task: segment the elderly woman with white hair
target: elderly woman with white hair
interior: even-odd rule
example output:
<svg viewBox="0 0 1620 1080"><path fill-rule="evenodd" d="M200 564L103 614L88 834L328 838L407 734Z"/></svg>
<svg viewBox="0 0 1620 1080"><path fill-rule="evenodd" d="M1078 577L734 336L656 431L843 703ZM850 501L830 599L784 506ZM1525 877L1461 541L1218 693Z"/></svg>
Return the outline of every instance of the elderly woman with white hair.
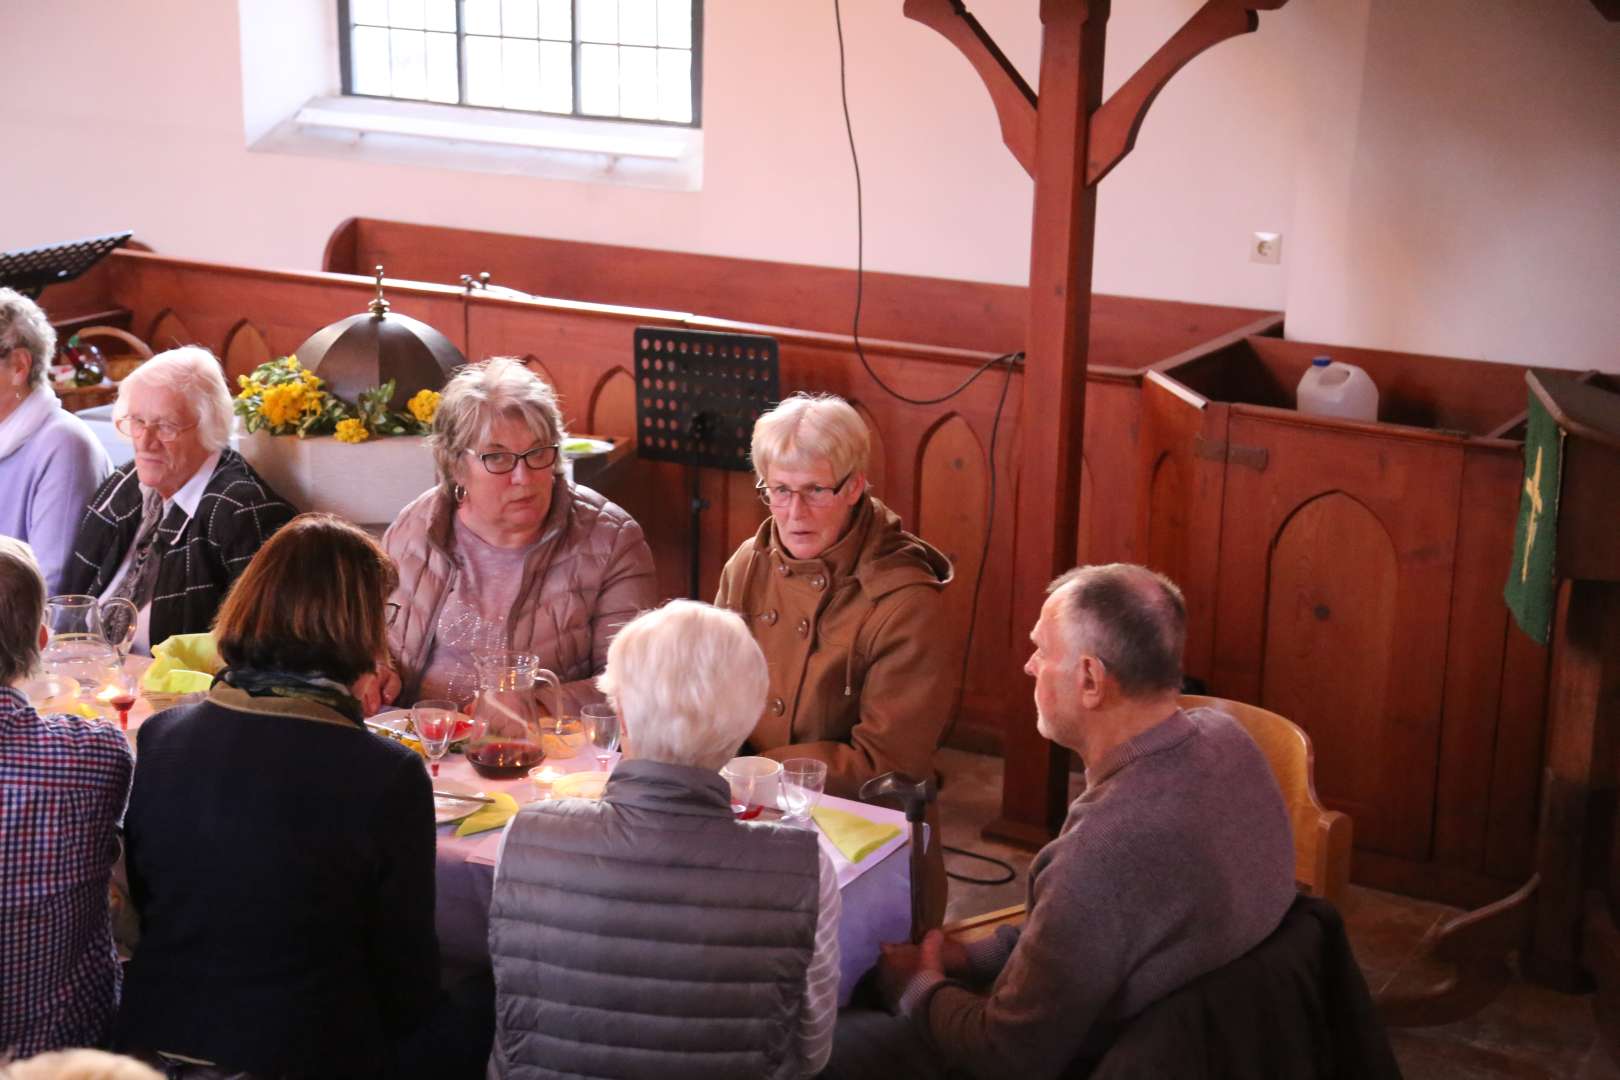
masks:
<svg viewBox="0 0 1620 1080"><path fill-rule="evenodd" d="M590 680L603 669L610 640L623 624L654 601L653 558L639 525L619 506L566 477L560 447L567 437L554 391L514 358L499 357L461 368L445 386L429 438L439 483L406 506L384 535L383 546L399 566L398 613L389 631L394 673L384 678L383 695L409 702L430 698L466 702L476 693L476 656L489 650L534 654L563 681L559 708L570 709L599 698Z"/></svg>
<svg viewBox="0 0 1620 1080"><path fill-rule="evenodd" d="M757 420L750 449L759 491L771 513L754 536L743 542L723 569L716 604L743 614L769 663L771 690L748 742L755 752L777 759L804 756L828 763L827 791L854 799L864 781L893 770L921 779L932 774L934 754L956 700L961 643L941 638L943 591L953 578L950 562L942 553L902 527L900 518L867 490L869 433L857 411L838 396L797 393ZM931 846L924 914L932 925L944 918L945 878L937 842Z"/></svg>
<svg viewBox="0 0 1620 1080"><path fill-rule="evenodd" d="M495 972L497 1029L488 1075L703 1076L710 1079L814 1076L826 1063L831 1047L839 974L837 881L812 829L735 818L726 781L718 773L755 723L768 683L764 657L738 616L692 601L676 601L636 618L613 640L599 684L621 717L623 752L599 802L567 799L536 803L513 819L501 850L491 904L490 945Z"/></svg>
<svg viewBox="0 0 1620 1080"><path fill-rule="evenodd" d="M268 537L297 513L228 445L232 427L232 402L219 362L207 349L191 346L166 351L144 362L122 381L113 412L115 428L134 445L135 460L116 471L97 489L84 513L61 585L64 592L130 599L138 611L135 649L144 652L172 635L207 631L229 588Z"/></svg>
<svg viewBox="0 0 1620 1080"><path fill-rule="evenodd" d="M0 287L0 533L29 543L39 560L50 593L60 592L64 568L70 556L75 526L88 500L113 468L106 451L84 421L66 410L47 384L47 371L55 352L56 334L45 313L32 300L13 290Z"/></svg>

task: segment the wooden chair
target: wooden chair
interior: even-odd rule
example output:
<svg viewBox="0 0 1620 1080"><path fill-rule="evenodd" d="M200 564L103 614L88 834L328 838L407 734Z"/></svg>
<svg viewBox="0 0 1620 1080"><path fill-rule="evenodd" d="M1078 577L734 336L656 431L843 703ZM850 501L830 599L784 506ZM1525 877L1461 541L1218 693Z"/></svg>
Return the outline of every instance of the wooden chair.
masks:
<svg viewBox="0 0 1620 1080"><path fill-rule="evenodd" d="M1313 747L1307 734L1285 717L1256 706L1217 697L1185 695L1181 699L1183 709L1210 707L1234 717L1246 730L1264 753L1281 789L1290 817L1294 835L1296 881L1304 891L1343 907L1349 881L1353 825L1349 815L1324 808L1314 789Z"/></svg>
<svg viewBox="0 0 1620 1080"><path fill-rule="evenodd" d="M1181 697L1182 708L1210 707L1226 713L1242 724L1264 753L1281 789L1289 812L1294 836L1296 881L1304 891L1342 907L1349 881L1353 821L1344 813L1326 810L1314 790L1312 746L1308 736L1296 725L1280 715L1258 707L1221 698L1187 695ZM951 923L942 928L947 936L964 944L992 934L999 925L1021 925L1025 915L1025 905L1016 905Z"/></svg>

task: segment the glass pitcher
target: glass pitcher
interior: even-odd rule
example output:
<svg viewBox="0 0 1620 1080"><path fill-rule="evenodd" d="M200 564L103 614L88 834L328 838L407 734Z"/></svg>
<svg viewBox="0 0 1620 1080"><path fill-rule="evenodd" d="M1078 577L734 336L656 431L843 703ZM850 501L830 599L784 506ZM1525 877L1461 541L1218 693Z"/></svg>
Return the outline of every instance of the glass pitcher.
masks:
<svg viewBox="0 0 1620 1080"><path fill-rule="evenodd" d="M88 595L61 595L47 599L46 622L49 639L41 655L41 665L46 672L68 677L77 681L86 693L93 693L122 663L124 653L135 637L138 609L126 598L114 598L103 601Z"/></svg>
<svg viewBox="0 0 1620 1080"><path fill-rule="evenodd" d="M561 684L556 674L540 667L538 655L514 652L476 652L474 658L478 674L479 691L471 714L472 728L465 753L468 760L479 774L492 779L520 778L546 758L542 740L541 688L556 688Z"/></svg>

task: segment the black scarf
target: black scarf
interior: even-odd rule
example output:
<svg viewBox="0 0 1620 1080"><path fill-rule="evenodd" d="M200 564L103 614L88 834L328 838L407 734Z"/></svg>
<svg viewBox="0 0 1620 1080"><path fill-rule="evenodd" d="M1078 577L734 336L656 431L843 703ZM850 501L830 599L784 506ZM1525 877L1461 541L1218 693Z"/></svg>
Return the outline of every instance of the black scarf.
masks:
<svg viewBox="0 0 1620 1080"><path fill-rule="evenodd" d="M358 725L363 726L364 717L360 702L352 696L347 687L335 680L319 674L246 667L226 667L215 676L215 684L222 683L255 697L274 696L312 700L337 712Z"/></svg>

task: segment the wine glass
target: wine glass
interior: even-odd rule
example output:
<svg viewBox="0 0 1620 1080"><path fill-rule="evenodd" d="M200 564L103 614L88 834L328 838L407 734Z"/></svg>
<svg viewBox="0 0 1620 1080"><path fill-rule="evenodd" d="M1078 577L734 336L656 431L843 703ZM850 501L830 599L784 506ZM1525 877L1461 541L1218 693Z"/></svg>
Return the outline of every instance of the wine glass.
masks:
<svg viewBox="0 0 1620 1080"><path fill-rule="evenodd" d="M583 707L580 713L587 737L595 749L595 756L600 768L605 771L619 742L620 734L619 718L613 707L605 704L591 704Z"/></svg>
<svg viewBox="0 0 1620 1080"><path fill-rule="evenodd" d="M758 773L748 768L737 768L734 761L721 769L720 774L729 786L731 809L736 817L743 820L751 820L759 815L763 808L755 798L755 793L761 778Z"/></svg>
<svg viewBox="0 0 1620 1080"><path fill-rule="evenodd" d="M128 672L121 663L109 667L107 682L104 688L97 696L117 711L121 729L127 732L129 713L136 701L137 695L137 683L135 677Z"/></svg>
<svg viewBox="0 0 1620 1080"><path fill-rule="evenodd" d="M819 803L824 792L827 773L826 762L809 758L792 758L784 761L779 794L779 804L787 821L798 822L805 820Z"/></svg>
<svg viewBox="0 0 1620 1080"><path fill-rule="evenodd" d="M435 778L439 775L439 763L446 753L458 718L455 703L445 700L425 700L417 703L411 710L411 721L417 737L429 759L431 775Z"/></svg>

